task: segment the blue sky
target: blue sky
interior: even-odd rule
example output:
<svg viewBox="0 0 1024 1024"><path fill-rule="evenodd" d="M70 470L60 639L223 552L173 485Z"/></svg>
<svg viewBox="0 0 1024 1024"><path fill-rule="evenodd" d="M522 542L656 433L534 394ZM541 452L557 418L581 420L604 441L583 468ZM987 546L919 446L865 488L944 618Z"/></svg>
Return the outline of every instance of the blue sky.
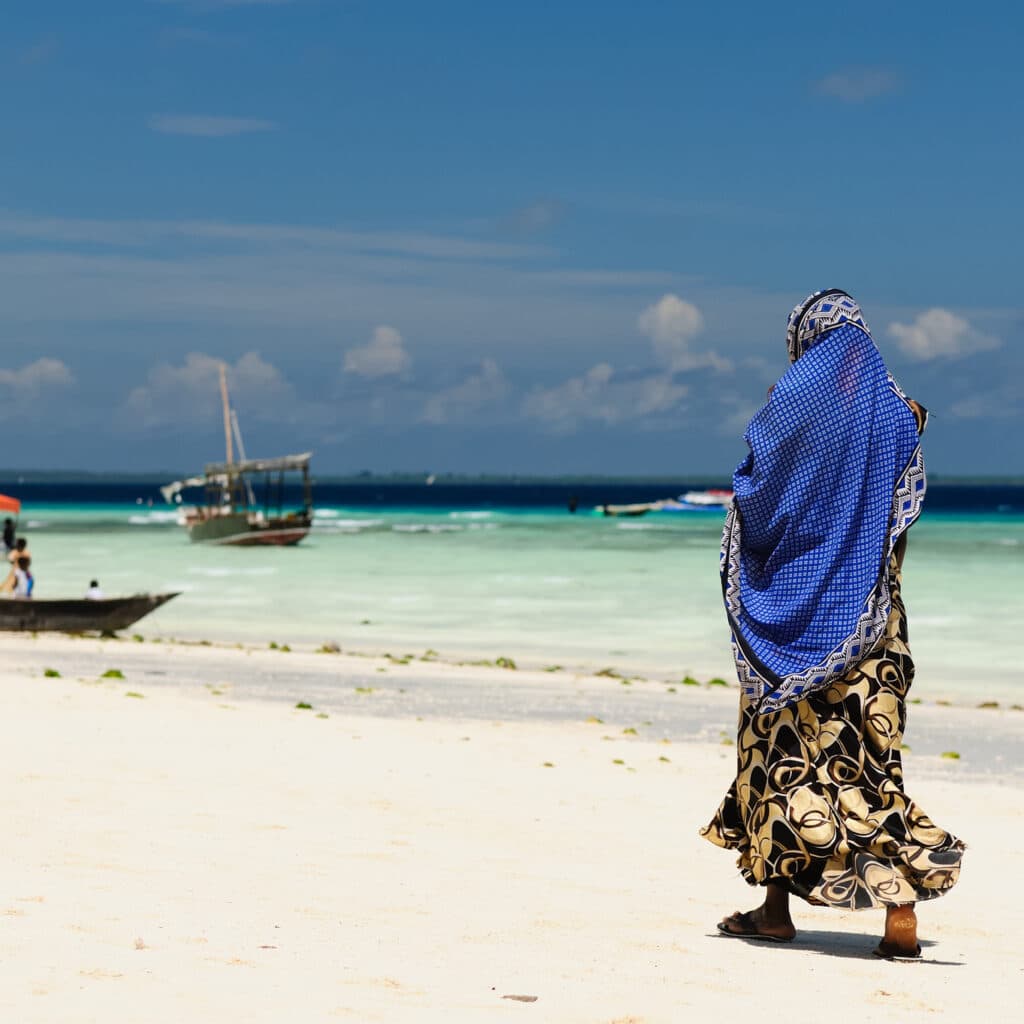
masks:
<svg viewBox="0 0 1024 1024"><path fill-rule="evenodd" d="M1013 4L981 4L958 16L913 4L857 3L846 14L810 3L691 5L676 2L297 0L36 0L7 15L0 51L4 144L0 172L0 426L7 441L0 463L14 468L191 469L220 454L216 362L224 359L250 454L314 448L320 472L377 470L728 475L743 453L742 426L785 367L784 322L790 307L810 290L832 284L854 293L894 374L933 414L925 454L933 473L1024 473L1023 308L1015 280L1024 233L1021 36L1024 17Z"/></svg>

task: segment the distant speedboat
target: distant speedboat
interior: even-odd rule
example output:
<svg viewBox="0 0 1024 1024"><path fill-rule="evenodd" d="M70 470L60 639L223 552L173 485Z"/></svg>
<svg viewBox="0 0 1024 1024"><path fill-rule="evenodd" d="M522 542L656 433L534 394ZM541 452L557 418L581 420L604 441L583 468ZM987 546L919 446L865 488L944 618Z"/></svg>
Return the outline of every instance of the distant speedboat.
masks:
<svg viewBox="0 0 1024 1024"><path fill-rule="evenodd" d="M729 489L708 489L697 491L689 491L679 496L678 502L682 505L692 508L722 508L727 509L732 503L735 493Z"/></svg>
<svg viewBox="0 0 1024 1024"><path fill-rule="evenodd" d="M312 487L309 468L312 452L265 459L246 459L236 414L229 404L224 365L220 368L226 450L226 462L206 465L203 475L171 483L160 489L165 501L180 508L179 522L187 528L192 541L237 546L289 546L297 544L308 534L313 522ZM283 505L285 476L290 473L300 474L302 483L302 503L300 508L286 511ZM182 505L182 493L190 489L202 489L204 498L191 505ZM242 459L234 460L235 442Z"/></svg>
<svg viewBox="0 0 1024 1024"><path fill-rule="evenodd" d="M17 631L36 632L49 631L73 633L91 632L110 633L126 628L177 596L178 591L159 594L139 594L130 596L95 599L0 599L0 631Z"/></svg>

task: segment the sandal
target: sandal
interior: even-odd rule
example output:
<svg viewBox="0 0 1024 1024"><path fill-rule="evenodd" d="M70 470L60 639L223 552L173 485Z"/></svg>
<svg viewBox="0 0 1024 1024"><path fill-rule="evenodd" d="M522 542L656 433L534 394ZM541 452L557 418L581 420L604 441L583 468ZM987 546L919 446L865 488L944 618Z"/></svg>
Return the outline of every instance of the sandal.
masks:
<svg viewBox="0 0 1024 1024"><path fill-rule="evenodd" d="M783 944L792 942L794 937L785 937L763 932L759 930L751 912L737 912L733 915L718 923L716 928L723 936L765 941ZM727 923L739 926L740 931L731 927L727 927Z"/></svg>

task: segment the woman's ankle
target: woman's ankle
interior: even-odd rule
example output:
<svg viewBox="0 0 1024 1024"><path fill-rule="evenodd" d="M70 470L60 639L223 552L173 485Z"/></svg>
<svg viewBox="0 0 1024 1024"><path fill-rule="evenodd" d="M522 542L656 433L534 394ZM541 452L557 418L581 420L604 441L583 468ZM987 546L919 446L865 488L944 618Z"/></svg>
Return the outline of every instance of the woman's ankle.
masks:
<svg viewBox="0 0 1024 1024"><path fill-rule="evenodd" d="M781 924L792 924L789 907L789 893L787 889L776 883L768 883L766 887L766 895L762 910L766 918L773 922Z"/></svg>
<svg viewBox="0 0 1024 1024"><path fill-rule="evenodd" d="M891 906L887 908L885 927L885 941L903 947L913 949L917 944L917 920L914 904L907 905Z"/></svg>

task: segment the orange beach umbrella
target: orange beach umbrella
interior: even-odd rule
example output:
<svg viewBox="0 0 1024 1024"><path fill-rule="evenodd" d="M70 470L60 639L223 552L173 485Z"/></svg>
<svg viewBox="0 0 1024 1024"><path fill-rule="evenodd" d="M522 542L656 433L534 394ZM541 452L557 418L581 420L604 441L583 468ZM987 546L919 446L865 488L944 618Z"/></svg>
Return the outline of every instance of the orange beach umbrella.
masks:
<svg viewBox="0 0 1024 1024"><path fill-rule="evenodd" d="M20 500L1 494L0 494L0 512L10 512L17 516L20 512L21 506Z"/></svg>

